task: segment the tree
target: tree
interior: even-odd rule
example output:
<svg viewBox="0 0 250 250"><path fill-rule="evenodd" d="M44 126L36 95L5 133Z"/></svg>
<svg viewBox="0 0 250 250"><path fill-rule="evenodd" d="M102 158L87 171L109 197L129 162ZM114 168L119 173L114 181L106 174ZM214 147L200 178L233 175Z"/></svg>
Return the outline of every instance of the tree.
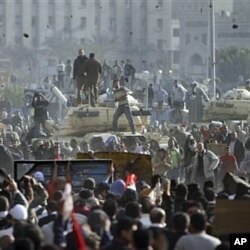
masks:
<svg viewBox="0 0 250 250"><path fill-rule="evenodd" d="M231 83L235 83L239 81L239 76L243 76L244 79L248 79L250 76L250 49L242 48L231 47L229 48L220 50L217 54L217 75L221 80L222 82Z"/></svg>

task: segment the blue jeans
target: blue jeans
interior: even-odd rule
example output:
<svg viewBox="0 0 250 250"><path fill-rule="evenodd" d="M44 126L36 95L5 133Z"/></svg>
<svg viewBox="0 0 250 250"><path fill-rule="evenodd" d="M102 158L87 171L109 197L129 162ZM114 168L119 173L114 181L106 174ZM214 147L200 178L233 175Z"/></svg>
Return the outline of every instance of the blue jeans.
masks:
<svg viewBox="0 0 250 250"><path fill-rule="evenodd" d="M124 113L129 123L132 133L135 133L136 131L134 123L132 116L132 115L129 104L121 104L123 105L119 105L115 112L114 116L113 117L113 130L116 131L117 131L118 120Z"/></svg>

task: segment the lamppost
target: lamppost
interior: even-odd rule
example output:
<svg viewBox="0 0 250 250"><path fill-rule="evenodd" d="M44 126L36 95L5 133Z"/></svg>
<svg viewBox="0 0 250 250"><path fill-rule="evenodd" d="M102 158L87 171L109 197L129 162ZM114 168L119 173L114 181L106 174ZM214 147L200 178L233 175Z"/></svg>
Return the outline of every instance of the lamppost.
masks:
<svg viewBox="0 0 250 250"><path fill-rule="evenodd" d="M216 99L216 67L215 48L215 17L214 4L214 0L210 0L209 6L210 10L210 48L211 64L210 79L211 77L213 99Z"/></svg>

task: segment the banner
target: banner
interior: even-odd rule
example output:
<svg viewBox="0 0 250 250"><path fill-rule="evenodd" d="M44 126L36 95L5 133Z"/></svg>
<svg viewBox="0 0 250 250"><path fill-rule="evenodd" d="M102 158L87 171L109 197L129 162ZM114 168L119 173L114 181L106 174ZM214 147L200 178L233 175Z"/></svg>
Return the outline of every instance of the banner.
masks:
<svg viewBox="0 0 250 250"><path fill-rule="evenodd" d="M146 182L151 183L152 171L151 156L142 154L131 153L115 152L98 152L93 154L94 159L112 159L115 170L114 177L117 178L115 179L120 178L124 179L128 174L132 172L139 177L139 179L145 180ZM89 159L90 155L87 153L81 153L81 152L77 154L77 159Z"/></svg>

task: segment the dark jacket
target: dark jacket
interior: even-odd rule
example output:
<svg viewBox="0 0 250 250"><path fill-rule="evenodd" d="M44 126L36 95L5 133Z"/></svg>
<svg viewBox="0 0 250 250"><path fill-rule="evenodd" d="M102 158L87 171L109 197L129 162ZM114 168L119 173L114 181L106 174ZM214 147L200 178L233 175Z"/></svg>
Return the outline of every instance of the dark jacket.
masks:
<svg viewBox="0 0 250 250"><path fill-rule="evenodd" d="M3 145L0 145L0 155L1 163L1 167L4 168L7 173L8 174L10 174L13 178L14 176L14 160L12 155L9 149Z"/></svg>
<svg viewBox="0 0 250 250"><path fill-rule="evenodd" d="M86 75L86 81L87 85L94 85L98 83L99 77L102 71L102 67L100 63L94 58L90 58L85 62L83 66L83 70Z"/></svg>
<svg viewBox="0 0 250 250"><path fill-rule="evenodd" d="M167 230L165 230L165 234L167 238L169 243L169 248L167 249L172 250L174 250L176 244L179 239L183 236L187 235L189 233L185 232L175 232L175 233L171 231Z"/></svg>
<svg viewBox="0 0 250 250"><path fill-rule="evenodd" d="M149 87L148 90L148 99L153 99L154 97L154 91L152 87Z"/></svg>
<svg viewBox="0 0 250 250"><path fill-rule="evenodd" d="M133 76L135 73L135 68L130 64L125 64L124 69L124 75L127 76Z"/></svg>
<svg viewBox="0 0 250 250"><path fill-rule="evenodd" d="M32 102L32 106L34 109L34 119L41 118L47 119L48 117L47 110L48 105L49 107L49 101L46 99L45 98L37 100L35 99L36 97L35 95Z"/></svg>
<svg viewBox="0 0 250 250"><path fill-rule="evenodd" d="M114 239L110 244L103 248L101 249L104 250L129 250L132 248L129 248L127 244L124 242L117 240L119 239Z"/></svg>
<svg viewBox="0 0 250 250"><path fill-rule="evenodd" d="M174 213L174 202L171 196L166 195L168 194L163 193L162 198L162 203L161 207L166 211L166 222L168 226L171 226L171 220Z"/></svg>
<svg viewBox="0 0 250 250"><path fill-rule="evenodd" d="M82 77L84 76L83 65L88 59L88 57L84 55L83 56L79 56L74 60L73 71L73 79L76 79L78 77Z"/></svg>
<svg viewBox="0 0 250 250"><path fill-rule="evenodd" d="M238 165L240 165L240 163L244 158L245 155L243 143L238 139L236 139L234 147L234 155L237 161ZM227 145L230 145L230 141L229 144Z"/></svg>

